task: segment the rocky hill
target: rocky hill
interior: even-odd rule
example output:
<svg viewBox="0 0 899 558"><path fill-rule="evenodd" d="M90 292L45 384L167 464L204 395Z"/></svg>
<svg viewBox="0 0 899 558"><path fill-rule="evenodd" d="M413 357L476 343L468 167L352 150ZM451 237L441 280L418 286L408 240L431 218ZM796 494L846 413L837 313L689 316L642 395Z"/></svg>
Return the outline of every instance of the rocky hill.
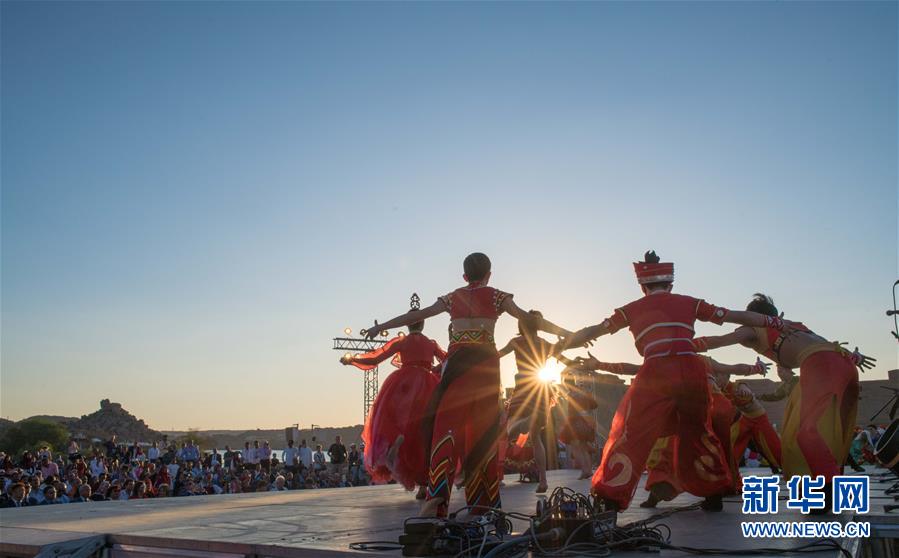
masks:
<svg viewBox="0 0 899 558"><path fill-rule="evenodd" d="M124 409L121 404L104 399L100 403L100 410L70 422L63 422L73 436L79 439L91 439L96 438L105 440L115 434L120 441L150 441L162 439L162 434L148 427L143 420L136 417Z"/></svg>

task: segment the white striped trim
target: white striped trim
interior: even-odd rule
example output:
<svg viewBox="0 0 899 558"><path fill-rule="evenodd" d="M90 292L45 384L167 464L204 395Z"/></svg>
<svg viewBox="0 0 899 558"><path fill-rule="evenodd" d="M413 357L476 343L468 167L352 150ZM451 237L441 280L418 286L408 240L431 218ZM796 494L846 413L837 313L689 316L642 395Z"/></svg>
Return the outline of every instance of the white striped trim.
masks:
<svg viewBox="0 0 899 558"><path fill-rule="evenodd" d="M654 324L646 328L642 331L635 337L635 341L639 341L645 334L654 329L660 327L681 327L687 329L691 332L696 333L691 325L685 323L675 322L663 322Z"/></svg>
<svg viewBox="0 0 899 558"><path fill-rule="evenodd" d="M692 345L692 339L688 338L669 338L665 339L662 339L651 342L647 344L643 347L644 351L649 348L658 344L662 343L680 341L686 341Z"/></svg>
<svg viewBox="0 0 899 558"><path fill-rule="evenodd" d="M663 274L665 275L660 275L638 278L638 283L641 284L661 282L674 282L674 274Z"/></svg>

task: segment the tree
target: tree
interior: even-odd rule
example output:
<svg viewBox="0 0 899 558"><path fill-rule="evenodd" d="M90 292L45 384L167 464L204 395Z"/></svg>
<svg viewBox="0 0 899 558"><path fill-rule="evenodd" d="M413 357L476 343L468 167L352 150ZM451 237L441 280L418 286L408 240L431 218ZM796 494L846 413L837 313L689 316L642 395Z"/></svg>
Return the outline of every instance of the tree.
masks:
<svg viewBox="0 0 899 558"><path fill-rule="evenodd" d="M65 447L69 437L67 429L60 424L46 419L34 418L19 422L7 428L0 438L0 448L8 453L16 455L28 450L33 450L42 445L47 445L53 451L62 451Z"/></svg>

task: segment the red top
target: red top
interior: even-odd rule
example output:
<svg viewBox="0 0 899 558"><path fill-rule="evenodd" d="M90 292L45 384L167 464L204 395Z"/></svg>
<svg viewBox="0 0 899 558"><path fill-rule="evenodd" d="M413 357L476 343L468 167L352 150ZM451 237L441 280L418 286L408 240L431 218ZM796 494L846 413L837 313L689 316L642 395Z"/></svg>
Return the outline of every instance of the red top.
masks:
<svg viewBox="0 0 899 558"><path fill-rule="evenodd" d="M635 345L640 354L646 358L695 353L692 341L695 333L694 326L696 319L721 324L728 310L708 304L704 300L663 291L649 294L618 309L604 323L611 334L624 327L628 326L635 339Z"/></svg>
<svg viewBox="0 0 899 558"><path fill-rule="evenodd" d="M446 310L450 315L451 319L466 318L481 318L496 319L503 313L502 304L504 300L512 295L488 286L470 286L460 288L446 295L439 297L440 301L444 303Z"/></svg>
<svg viewBox="0 0 899 558"><path fill-rule="evenodd" d="M435 340L430 339L421 333L416 332L408 335L395 337L381 347L373 351L354 357L351 364L362 370L370 370L391 356L396 355L391 362L395 367L408 366L419 366L430 370L435 357L440 363L446 358L446 354Z"/></svg>

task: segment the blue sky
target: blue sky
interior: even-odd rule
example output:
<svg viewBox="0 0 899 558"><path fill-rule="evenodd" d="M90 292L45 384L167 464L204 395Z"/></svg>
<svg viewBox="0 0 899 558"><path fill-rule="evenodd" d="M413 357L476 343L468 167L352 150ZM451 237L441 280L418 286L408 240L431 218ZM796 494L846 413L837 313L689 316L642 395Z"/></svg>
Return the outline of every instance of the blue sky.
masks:
<svg viewBox="0 0 899 558"><path fill-rule="evenodd" d="M785 312L829 338L851 341L880 359L871 379L898 365L885 313L897 271L897 4L892 2L714 3L139 3L1 3L2 21L2 416L16 419L39 413L79 415L95 410L101 397L118 401L156 428L244 428L361 422L361 373L339 365L330 338L406 310L413 290L427 302L461 284L461 259L472 250L486 251L494 261L494 284L569 329L593 324L638 295L629 264L651 247L678 265L676 290L742 309L754 291L767 291ZM598 343L594 353L607 360L638 360L629 335L621 333ZM756 355L735 348L716 353L722 361L751 363ZM444 343L447 320L429 322L426 331ZM513 334L515 323L504 317L496 331L501 342ZM503 362L504 383L511 385L514 363ZM702 334L727 331L704 325Z"/></svg>

